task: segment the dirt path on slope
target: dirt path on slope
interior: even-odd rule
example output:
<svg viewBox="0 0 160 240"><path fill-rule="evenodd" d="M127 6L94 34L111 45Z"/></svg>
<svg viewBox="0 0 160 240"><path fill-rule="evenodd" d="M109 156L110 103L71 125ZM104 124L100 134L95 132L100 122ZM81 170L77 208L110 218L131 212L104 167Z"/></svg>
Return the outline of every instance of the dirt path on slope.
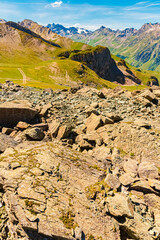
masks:
<svg viewBox="0 0 160 240"><path fill-rule="evenodd" d="M23 79L23 84L26 84L27 82L27 78L25 74L21 68L18 68L18 69L21 74L23 78L22 81Z"/></svg>

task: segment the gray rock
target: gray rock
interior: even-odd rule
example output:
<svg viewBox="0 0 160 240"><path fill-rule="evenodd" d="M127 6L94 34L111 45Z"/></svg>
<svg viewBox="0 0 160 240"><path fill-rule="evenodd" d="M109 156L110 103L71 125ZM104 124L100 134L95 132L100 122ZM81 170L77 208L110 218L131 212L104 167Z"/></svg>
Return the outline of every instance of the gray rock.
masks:
<svg viewBox="0 0 160 240"><path fill-rule="evenodd" d="M25 133L26 136L28 140L34 140L41 141L44 137L45 135L43 131L39 128L30 128L32 129L27 129Z"/></svg>

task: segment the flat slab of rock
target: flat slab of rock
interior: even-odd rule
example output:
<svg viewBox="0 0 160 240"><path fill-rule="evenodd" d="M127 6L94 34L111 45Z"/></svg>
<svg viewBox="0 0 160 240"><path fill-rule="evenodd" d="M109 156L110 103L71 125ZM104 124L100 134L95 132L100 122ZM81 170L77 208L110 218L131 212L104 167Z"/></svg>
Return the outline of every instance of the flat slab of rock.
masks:
<svg viewBox="0 0 160 240"><path fill-rule="evenodd" d="M27 104L20 103L20 104L15 103L11 102L7 102L0 105L0 125L7 127L11 127L16 126L18 122L22 121L25 122L29 122L35 118L35 117L38 113L38 111L27 106Z"/></svg>

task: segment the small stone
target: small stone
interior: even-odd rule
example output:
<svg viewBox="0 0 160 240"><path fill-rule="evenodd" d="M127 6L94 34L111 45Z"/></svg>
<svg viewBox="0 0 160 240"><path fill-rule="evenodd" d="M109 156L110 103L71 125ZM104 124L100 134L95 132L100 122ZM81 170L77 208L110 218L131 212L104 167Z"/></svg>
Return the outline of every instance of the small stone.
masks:
<svg viewBox="0 0 160 240"><path fill-rule="evenodd" d="M134 160L130 159L129 160L124 162L123 167L125 172L128 173L133 173L137 174L138 164L138 162Z"/></svg>
<svg viewBox="0 0 160 240"><path fill-rule="evenodd" d="M10 135L14 130L15 129L7 128L3 127L2 129L2 133L8 135Z"/></svg>
<svg viewBox="0 0 160 240"><path fill-rule="evenodd" d="M48 112L48 111L52 106L49 102L47 105L43 106L43 107L40 113L41 116L46 116Z"/></svg>
<svg viewBox="0 0 160 240"><path fill-rule="evenodd" d="M110 213L112 215L116 217L124 217L133 218L134 207L133 206L128 198L119 193L116 193L115 196L111 197L108 197L107 200L107 206Z"/></svg>
<svg viewBox="0 0 160 240"><path fill-rule="evenodd" d="M118 177L115 175L109 173L108 175L107 173L107 175L104 181L105 181L105 182L111 189L115 189L115 190L119 188L121 184Z"/></svg>
<svg viewBox="0 0 160 240"><path fill-rule="evenodd" d="M29 141L30 140L41 141L44 137L45 135L43 131L39 128L33 128L26 130L25 134Z"/></svg>
<svg viewBox="0 0 160 240"><path fill-rule="evenodd" d="M57 135L57 139L60 139L58 140L65 138L67 138L71 132L72 130L72 126L64 125L60 127Z"/></svg>
<svg viewBox="0 0 160 240"><path fill-rule="evenodd" d="M156 97L150 90L146 90L139 96L142 97L143 97L150 101L153 101Z"/></svg>
<svg viewBox="0 0 160 240"><path fill-rule="evenodd" d="M84 238L84 234L82 230L80 229L82 228L76 227L74 231L74 236L76 240L82 240L86 239Z"/></svg>
<svg viewBox="0 0 160 240"><path fill-rule="evenodd" d="M34 167L36 168L32 168L30 171L33 175L37 176L41 176L43 172L43 171L38 168Z"/></svg>
<svg viewBox="0 0 160 240"><path fill-rule="evenodd" d="M15 169L21 167L21 164L17 162L12 162L11 164L11 168L14 170Z"/></svg>
<svg viewBox="0 0 160 240"><path fill-rule="evenodd" d="M29 124L25 122L20 121L20 123L19 121L16 127L21 130L24 130L28 128L29 126Z"/></svg>
<svg viewBox="0 0 160 240"><path fill-rule="evenodd" d="M51 136L55 138L57 136L60 125L60 123L55 120L53 121L49 124L49 130L51 134Z"/></svg>
<svg viewBox="0 0 160 240"><path fill-rule="evenodd" d="M131 173L125 173L119 177L119 181L120 181L122 185L126 186L131 184L136 181L136 179L135 177L134 179L135 175Z"/></svg>

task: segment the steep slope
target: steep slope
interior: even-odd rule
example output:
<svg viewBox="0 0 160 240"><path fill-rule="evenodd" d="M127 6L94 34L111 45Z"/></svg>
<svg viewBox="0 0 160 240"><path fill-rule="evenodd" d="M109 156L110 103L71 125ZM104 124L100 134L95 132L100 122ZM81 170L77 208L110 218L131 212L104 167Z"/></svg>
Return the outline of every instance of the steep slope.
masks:
<svg viewBox="0 0 160 240"><path fill-rule="evenodd" d="M28 30L15 23L11 22L6 22L8 23L1 23L0 26L0 55L1 63L35 63L46 60L51 60L55 56L55 52L62 47L59 46L59 45L44 39L42 37L30 30Z"/></svg>
<svg viewBox="0 0 160 240"><path fill-rule="evenodd" d="M77 52L78 53L72 53L70 56L71 59L80 62L85 62L89 68L95 71L98 75L104 79L108 79L112 82L114 81L120 83L120 84L124 84L125 83L125 79L123 74L118 68L115 62L111 56L109 51L107 48L98 46L90 50Z"/></svg>

